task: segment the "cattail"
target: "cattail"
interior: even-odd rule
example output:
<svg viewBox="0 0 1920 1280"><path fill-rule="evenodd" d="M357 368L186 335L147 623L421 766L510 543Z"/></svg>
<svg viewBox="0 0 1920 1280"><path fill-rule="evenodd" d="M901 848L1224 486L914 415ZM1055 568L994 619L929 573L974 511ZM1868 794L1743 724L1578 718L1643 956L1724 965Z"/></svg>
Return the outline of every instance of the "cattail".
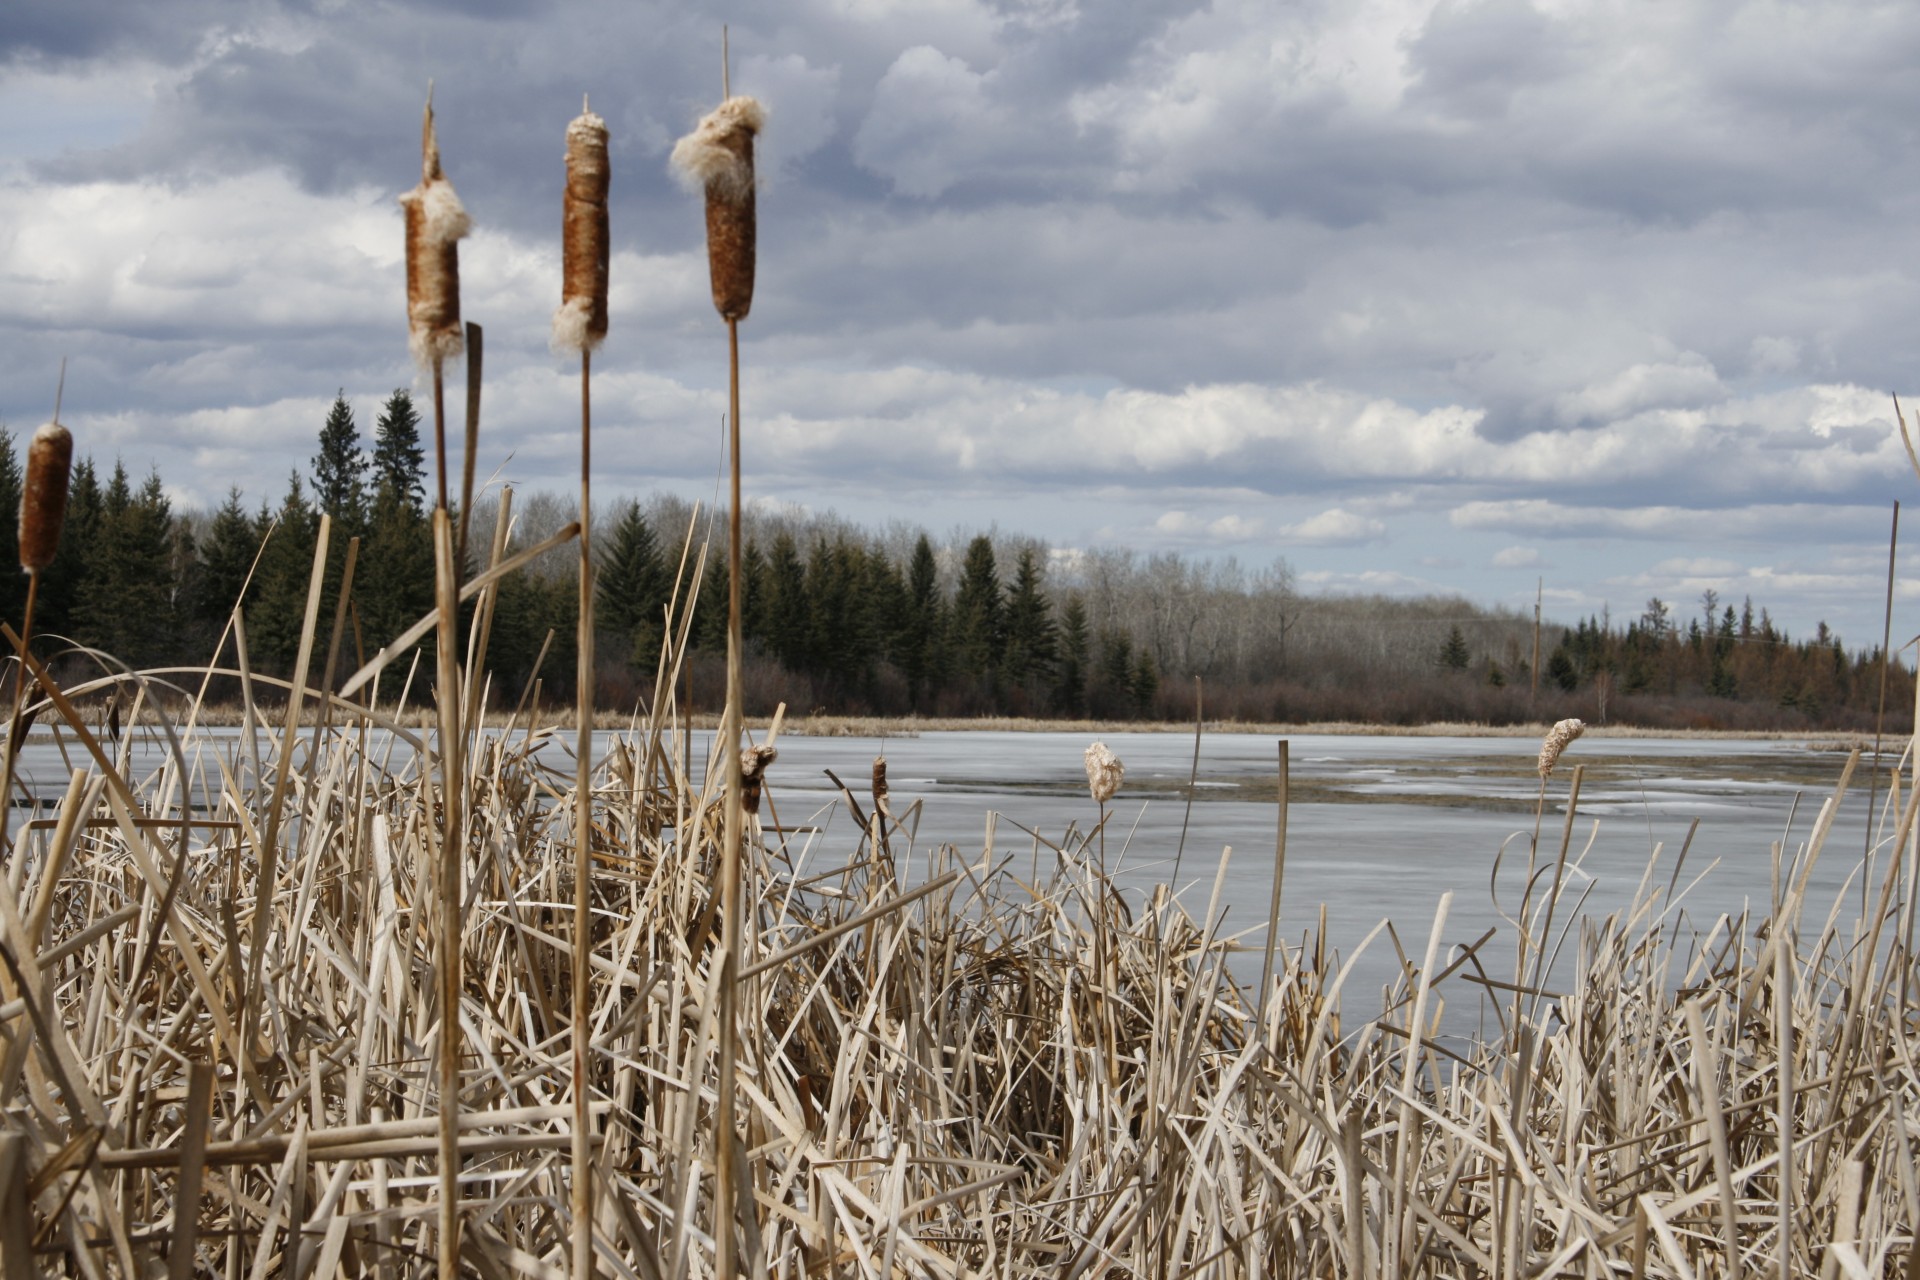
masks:
<svg viewBox="0 0 1920 1280"><path fill-rule="evenodd" d="M452 186L442 172L430 95L423 121L423 161L421 185L399 197L405 213L406 254L411 352L423 369L462 353L463 343L459 291L458 240L468 233L471 223Z"/></svg>
<svg viewBox="0 0 1920 1280"><path fill-rule="evenodd" d="M876 811L886 817L891 817L887 771L887 762L884 756L876 756L872 768L872 797Z"/></svg>
<svg viewBox="0 0 1920 1280"><path fill-rule="evenodd" d="M583 104L583 113L571 122L566 133L567 176L563 206L563 300L553 319L552 344L555 350L587 352L596 349L607 334L610 249L607 201L610 174L606 122Z"/></svg>
<svg viewBox="0 0 1920 1280"><path fill-rule="evenodd" d="M1085 754L1085 763L1091 795L1097 803L1104 805L1117 793L1124 774L1124 765L1103 743L1097 742L1088 747Z"/></svg>
<svg viewBox="0 0 1920 1280"><path fill-rule="evenodd" d="M762 792L762 780L766 767L773 762L777 755L777 749L771 746L764 745L743 749L740 754L742 773L744 810L748 815L757 816Z"/></svg>
<svg viewBox="0 0 1920 1280"><path fill-rule="evenodd" d="M676 144L670 160L688 183L705 191L708 251L714 303L723 320L745 319L750 309L754 282L756 246L753 139L764 123L764 112L756 100L736 95L728 98Z"/></svg>
<svg viewBox="0 0 1920 1280"><path fill-rule="evenodd" d="M20 514L18 536L21 566L27 573L39 573L54 561L60 539L67 502L72 451L72 434L56 420L40 427L30 442Z"/></svg>
<svg viewBox="0 0 1920 1280"><path fill-rule="evenodd" d="M1554 724L1544 740L1538 758L1537 771L1543 779L1550 774L1564 751L1576 739L1582 735L1586 727L1582 719L1568 718Z"/></svg>

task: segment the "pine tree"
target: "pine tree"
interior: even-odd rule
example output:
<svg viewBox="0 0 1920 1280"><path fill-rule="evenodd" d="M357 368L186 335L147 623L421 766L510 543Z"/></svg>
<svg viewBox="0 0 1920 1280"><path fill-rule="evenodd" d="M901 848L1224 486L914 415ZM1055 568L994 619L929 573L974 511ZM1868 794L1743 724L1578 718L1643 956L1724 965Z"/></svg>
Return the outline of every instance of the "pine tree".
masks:
<svg viewBox="0 0 1920 1280"><path fill-rule="evenodd" d="M137 493L132 489L123 464L116 462L96 524L87 576L80 586L74 626L77 638L135 667L152 665L167 653L176 633L174 610L177 580L171 508L157 473L152 474Z"/></svg>
<svg viewBox="0 0 1920 1280"><path fill-rule="evenodd" d="M376 424L370 479L376 505L384 494L410 507L417 514L425 511L425 452L420 439L420 419L409 392L397 388L385 403Z"/></svg>
<svg viewBox="0 0 1920 1280"><path fill-rule="evenodd" d="M22 468L10 431L0 427L0 615L19 627L25 603L26 575L14 571L19 559L18 526L12 515L20 509L23 481Z"/></svg>
<svg viewBox="0 0 1920 1280"><path fill-rule="evenodd" d="M81 589L90 577L97 552L96 540L104 499L92 458L84 458L73 464L66 518L63 524L59 550L53 564L43 573L36 610L36 630L75 636Z"/></svg>
<svg viewBox="0 0 1920 1280"><path fill-rule="evenodd" d="M902 627L898 643L899 665L907 681L909 704L916 712L931 704L932 694L940 679L939 649L945 622L943 604L939 591L937 562L929 539L923 532L917 539L910 562L905 587Z"/></svg>
<svg viewBox="0 0 1920 1280"><path fill-rule="evenodd" d="M1076 592L1069 597L1062 616L1059 641L1060 660L1054 691L1054 706L1057 711L1073 716L1085 715L1087 705L1087 684L1091 645L1090 627L1084 601Z"/></svg>
<svg viewBox="0 0 1920 1280"><path fill-rule="evenodd" d="M350 405L338 394L319 433L319 452L311 458L312 504L317 511L332 518L333 536L343 548L348 538L362 534L368 518L368 502L365 479L369 461L360 448L359 434Z"/></svg>
<svg viewBox="0 0 1920 1280"><path fill-rule="evenodd" d="M199 594L199 616L215 636L224 628L228 616L238 603L259 546L259 528L242 505L240 489L233 487L209 524L201 550L201 590Z"/></svg>
<svg viewBox="0 0 1920 1280"><path fill-rule="evenodd" d="M792 673L809 671L809 612L806 592L805 569L792 534L783 529L775 538L768 564L765 620L767 645L773 656Z"/></svg>
<svg viewBox="0 0 1920 1280"><path fill-rule="evenodd" d="M969 680L990 680L998 669L1005 632L1004 608L991 539L981 534L969 543L953 605L951 632L956 672Z"/></svg>
<svg viewBox="0 0 1920 1280"><path fill-rule="evenodd" d="M1041 688L1051 680L1057 660L1058 636L1051 603L1042 591L1041 574L1036 550L1030 546L1022 549L1017 561L1014 582L1006 600L1003 669L1009 686L1029 690Z"/></svg>
<svg viewBox="0 0 1920 1280"><path fill-rule="evenodd" d="M1464 672L1471 662L1471 655L1465 638L1457 623L1451 629L1438 654L1438 664L1449 671Z"/></svg>
<svg viewBox="0 0 1920 1280"><path fill-rule="evenodd" d="M299 474L294 472L261 556L256 593L246 612L249 654L253 661L280 672L289 669L297 653L304 617L316 537L316 517L304 493Z"/></svg>
<svg viewBox="0 0 1920 1280"><path fill-rule="evenodd" d="M599 568L597 587L598 622L619 639L614 651L641 667L651 667L663 635L663 611L670 593L668 574L655 536L636 504L628 504L613 532L604 563Z"/></svg>

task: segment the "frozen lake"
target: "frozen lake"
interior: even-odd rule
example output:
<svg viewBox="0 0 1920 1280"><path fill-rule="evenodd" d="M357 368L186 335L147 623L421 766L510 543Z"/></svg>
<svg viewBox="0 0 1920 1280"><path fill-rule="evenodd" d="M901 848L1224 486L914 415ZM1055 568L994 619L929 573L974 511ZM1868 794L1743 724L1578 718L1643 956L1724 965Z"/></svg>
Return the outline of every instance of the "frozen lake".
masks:
<svg viewBox="0 0 1920 1280"><path fill-rule="evenodd" d="M1483 952L1494 977L1511 977L1513 946L1495 899L1495 866L1505 843L1496 892L1509 911L1518 897L1539 787L1533 737L1294 736L1288 740L1291 791L1280 929L1294 943L1327 912L1329 942L1348 953L1383 919L1391 919L1407 952L1422 953L1442 893L1455 893L1442 941L1464 945L1497 925L1502 935ZM1773 892L1776 841L1789 861L1803 847L1847 755L1790 741L1588 737L1574 743L1551 781L1540 840L1545 861L1559 848L1573 765L1586 766L1572 845L1584 857L1571 880L1588 916L1614 911L1629 901L1658 848L1655 884L1666 886L1693 819L1700 821L1680 877L1686 911L1699 928L1748 904L1764 912ZM894 814L904 817L916 800L915 873L933 846L949 842L976 861L989 844L1022 876L1048 873L1052 856L1027 830L1058 842L1071 822L1086 830L1099 816L1087 792L1082 755L1092 736L1083 733L932 732L884 739L783 737L768 777L770 807L762 816L786 828L820 826L820 835L789 834L790 848L814 871L840 865L857 840L826 770L839 775L866 809L873 757L886 755ZM1204 910L1224 850L1229 849L1223 934L1247 930L1241 975L1257 976L1275 864L1277 738L1212 732L1204 737L1188 815L1191 733L1104 734L1126 766L1126 781L1113 804L1106 845L1109 868L1136 903L1157 883L1171 882L1196 917ZM1821 915L1842 891L1855 903L1869 809L1869 769L1862 763L1814 872L1808 910ZM36 744L22 757L24 778L41 797L57 796L68 774L57 750ZM1383 934L1356 968L1354 998L1377 989L1394 970L1392 944ZM206 739L233 752L238 734L215 730ZM696 735L696 770L712 738Z"/></svg>

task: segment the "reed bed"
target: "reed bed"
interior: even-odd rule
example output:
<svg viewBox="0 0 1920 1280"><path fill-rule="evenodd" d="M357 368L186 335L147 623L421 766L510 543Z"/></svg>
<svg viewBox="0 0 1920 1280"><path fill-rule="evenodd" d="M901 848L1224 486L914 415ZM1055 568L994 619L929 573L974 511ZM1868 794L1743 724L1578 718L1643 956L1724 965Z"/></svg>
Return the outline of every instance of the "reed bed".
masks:
<svg viewBox="0 0 1920 1280"><path fill-rule="evenodd" d="M1313 929L1278 949L1268 1000L1236 979L1232 957L1250 942L1221 932L1226 854L1206 896L1124 895L1100 870L1101 823L966 849L915 842L916 809L884 785L843 792L831 815L781 813L777 760L750 794L735 1068L739 1273L779 1276L1912 1275L1916 1262L1914 999L1910 800L1846 895L1824 912L1804 896L1827 824L1778 865L1779 909L1694 924L1677 900L1688 884L1656 858L1631 909L1599 921L1578 915L1550 832L1539 844L1514 937L1452 941L1443 900L1425 937L1382 927L1369 945L1396 947L1402 976L1386 993L1354 993ZM572 1243L590 1232L595 1270L610 1276L709 1276L716 1263L721 944L716 888L724 822L719 761L691 768L668 646L652 714L618 734L589 777L590 921L583 935L573 908L577 772L560 726L471 730L460 760L465 831L440 849L447 799L422 726L393 722L378 701L334 701L325 729L257 724L241 743L198 739L191 706L137 675L111 676L172 741L167 763L141 776L97 739L48 673L33 715L56 729L81 768L20 830L0 902L0 1248L8 1274L400 1277L435 1273L441 1186L436 858L461 862L457 1173L462 1268L486 1276L569 1274ZM570 1207L575 1025L586 1028L593 1220ZM1492 1030L1473 1041L1438 1034L1448 1001L1486 1006ZM572 980L574 948L585 941L593 977L583 993ZM778 723L746 766L766 768Z"/></svg>

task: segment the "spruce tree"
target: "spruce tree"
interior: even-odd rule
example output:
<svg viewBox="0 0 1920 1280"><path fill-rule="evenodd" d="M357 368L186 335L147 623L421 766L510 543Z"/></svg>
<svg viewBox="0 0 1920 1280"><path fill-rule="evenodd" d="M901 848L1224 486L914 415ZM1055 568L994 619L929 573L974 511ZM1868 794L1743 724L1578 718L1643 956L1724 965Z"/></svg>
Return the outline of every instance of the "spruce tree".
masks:
<svg viewBox="0 0 1920 1280"><path fill-rule="evenodd" d="M224 628L228 616L238 604L259 547L259 528L242 505L240 489L233 487L209 524L201 549L201 589L199 593L199 617L215 636Z"/></svg>
<svg viewBox="0 0 1920 1280"><path fill-rule="evenodd" d="M809 612L806 591L805 569L792 533L782 530L775 538L766 570L767 579L765 613L766 643L773 656L791 672L800 673L809 669Z"/></svg>
<svg viewBox="0 0 1920 1280"><path fill-rule="evenodd" d="M954 601L952 619L952 643L957 673L972 680L990 680L997 671L1004 637L1004 609L991 540L985 535L978 535L969 544Z"/></svg>
<svg viewBox="0 0 1920 1280"><path fill-rule="evenodd" d="M383 492L419 513L424 511L425 451L420 439L420 419L409 392L397 388L385 403L376 424L370 479L376 503Z"/></svg>
<svg viewBox="0 0 1920 1280"><path fill-rule="evenodd" d="M20 508L23 482L22 466L10 431L0 427L0 615L18 627L24 610L26 587L26 575L15 571L19 561L18 524L12 517Z"/></svg>
<svg viewBox="0 0 1920 1280"><path fill-rule="evenodd" d="M662 640L664 610L670 591L668 575L655 535L636 504L629 503L613 531L608 552L598 574L597 597L600 623L619 640L615 650L637 665L649 668Z"/></svg>
<svg viewBox="0 0 1920 1280"><path fill-rule="evenodd" d="M1458 625L1453 625L1438 654L1438 664L1449 671L1464 672L1470 664L1471 656L1467 643L1461 630Z"/></svg>
<svg viewBox="0 0 1920 1280"><path fill-rule="evenodd" d="M365 478L369 463L361 449L358 430L350 405L338 394L318 435L319 452L311 458L312 504L317 511L332 518L334 538L344 547L347 538L363 534L368 512Z"/></svg>
<svg viewBox="0 0 1920 1280"><path fill-rule="evenodd" d="M316 517L303 490L299 473L291 473L288 491L275 515L261 558L254 597L245 612L250 657L262 665L281 672L289 669L297 653L304 618L316 536Z"/></svg>
<svg viewBox="0 0 1920 1280"><path fill-rule="evenodd" d="M1009 685L1031 691L1045 687L1052 677L1058 656L1058 636L1051 603L1043 592L1037 550L1030 546L1022 549L1017 562L1013 585L1008 594L1005 611L1005 643L1003 668Z"/></svg>
<svg viewBox="0 0 1920 1280"><path fill-rule="evenodd" d="M917 539L910 561L905 588L902 629L898 647L900 668L907 681L910 705L916 712L930 705L941 676L940 648L945 621L943 602L939 591L937 562L929 539L923 532Z"/></svg>
<svg viewBox="0 0 1920 1280"><path fill-rule="evenodd" d="M1070 596L1063 611L1059 639L1060 660L1054 690L1054 705L1056 710L1071 716L1080 716L1086 714L1088 670L1091 652L1091 638L1088 617L1082 596L1076 593Z"/></svg>

